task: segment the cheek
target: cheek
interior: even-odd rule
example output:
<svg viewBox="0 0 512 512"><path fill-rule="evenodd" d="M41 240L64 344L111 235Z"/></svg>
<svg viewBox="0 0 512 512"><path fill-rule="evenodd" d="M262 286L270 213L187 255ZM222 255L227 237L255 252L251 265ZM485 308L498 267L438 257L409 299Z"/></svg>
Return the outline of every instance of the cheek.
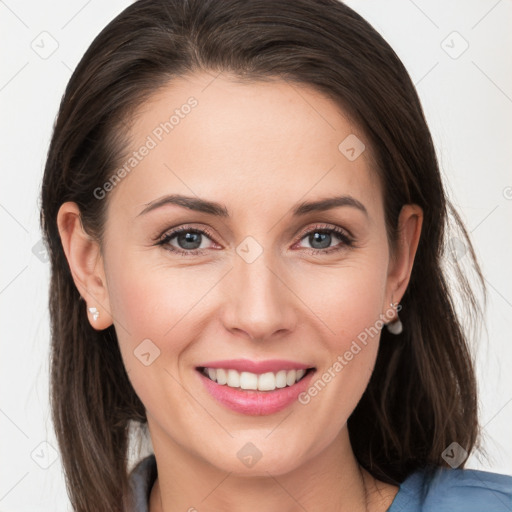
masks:
<svg viewBox="0 0 512 512"><path fill-rule="evenodd" d="M134 254L130 259L122 258L123 264L109 271L109 279L108 283L110 303L115 321L120 327L124 338L128 337L134 342L147 338L161 339L170 337L189 321L191 312L205 294L216 282L215 276L202 273L199 279L195 279L196 272L192 269L167 267L161 264L151 264L151 258L142 254ZM179 337L173 336L178 341Z"/></svg>
<svg viewBox="0 0 512 512"><path fill-rule="evenodd" d="M331 418L328 429L332 436L342 426L357 404L365 390L373 370L378 350L381 330L383 325L382 308L386 290L387 260L383 261L377 250L373 255L369 254L365 257L355 258L349 263L334 269L324 269L307 279L302 278L302 293L307 299L307 304L318 317L315 323L323 333L321 337L326 351L326 356L302 402L305 405L312 403L320 417Z"/></svg>
<svg viewBox="0 0 512 512"><path fill-rule="evenodd" d="M381 314L386 290L387 272L387 262L375 254L358 255L335 267L326 267L303 273L297 272L295 284L298 294L307 307L304 311L310 310L314 313L317 319L315 323L320 325L329 342L331 350L344 350L346 346L362 332L375 325Z"/></svg>
<svg viewBox="0 0 512 512"><path fill-rule="evenodd" d="M195 279L193 269L163 267L159 265L149 265L144 262L144 255L135 255L130 258L122 258L123 264L110 269L108 283L110 304L120 348L125 367L136 391L146 404L145 396L150 402L163 376L166 381L174 382L170 375L162 373L164 369L174 376L179 374L179 364L183 362L182 354L187 348L191 340L199 338L202 325L196 321L203 299L209 290L214 287L218 279L213 273L203 273Z"/></svg>

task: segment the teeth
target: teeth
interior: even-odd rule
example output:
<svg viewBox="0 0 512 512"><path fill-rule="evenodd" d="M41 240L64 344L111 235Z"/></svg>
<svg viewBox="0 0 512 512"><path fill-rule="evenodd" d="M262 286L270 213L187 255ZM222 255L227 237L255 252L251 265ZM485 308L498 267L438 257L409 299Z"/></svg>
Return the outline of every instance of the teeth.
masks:
<svg viewBox="0 0 512 512"><path fill-rule="evenodd" d="M216 372L216 380L218 383L223 385L227 383L227 378L226 371L222 369L217 369Z"/></svg>
<svg viewBox="0 0 512 512"><path fill-rule="evenodd" d="M258 390L258 375L248 372L240 372L240 383L239 387L243 389ZM230 370L237 373L236 370Z"/></svg>
<svg viewBox="0 0 512 512"><path fill-rule="evenodd" d="M271 372L267 372L269 373L262 374L258 376L258 389L261 391L271 391L275 389L276 387L276 376Z"/></svg>
<svg viewBox="0 0 512 512"><path fill-rule="evenodd" d="M236 371L231 369L227 371L227 385L230 387L240 387L240 383L241 377L239 373Z"/></svg>
<svg viewBox="0 0 512 512"><path fill-rule="evenodd" d="M268 372L260 375L249 372L239 372L233 369L222 369L204 368L203 373L212 380L221 385L226 385L233 388L239 388L247 390L272 391L278 388L283 388L287 386L291 386L303 378L306 372L304 369L296 370L281 370L276 373Z"/></svg>
<svg viewBox="0 0 512 512"><path fill-rule="evenodd" d="M286 387L286 380L287 372L284 370L282 370L276 373L275 384L277 388L282 388Z"/></svg>

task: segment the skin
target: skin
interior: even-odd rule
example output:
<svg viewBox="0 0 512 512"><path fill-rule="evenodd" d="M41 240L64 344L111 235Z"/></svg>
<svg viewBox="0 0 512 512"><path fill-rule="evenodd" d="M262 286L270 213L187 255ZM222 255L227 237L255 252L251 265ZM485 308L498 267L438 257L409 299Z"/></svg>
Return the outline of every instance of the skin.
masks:
<svg viewBox="0 0 512 512"><path fill-rule="evenodd" d="M370 143L358 158L350 162L337 147L351 132L364 142L366 136L333 102L311 87L279 81L242 84L225 75L196 74L175 80L157 93L137 111L131 133L130 151L136 150L159 124L193 95L199 103L108 195L108 218L102 247L84 232L75 203L64 203L57 217L63 245L78 289L89 307L96 306L101 316L90 324L98 330L114 324L128 376L147 410L148 425L157 461L158 477L150 496L150 512L173 512L194 507L201 511L386 511L399 488L377 480L359 467L352 450L346 423L368 384L378 351L380 332L306 406L296 402L281 412L264 416L248 416L224 408L206 392L194 367L204 361L236 358L297 360L315 367L320 376L346 351L357 336L390 310L390 302L399 302L407 288L424 218L418 205L404 205L399 218L400 240L394 251L387 241L384 219L383 192L373 164ZM180 256L153 242L163 232L184 225L209 229L213 237L201 236L202 255ZM224 219L169 204L139 216L147 204L173 192L223 203L231 215ZM364 204L367 214L350 205L295 218L290 213L296 203L347 194ZM354 246L347 246L334 233L324 247L306 234L317 227L339 227L352 233ZM133 353L142 340L150 338L161 354L147 367ZM235 251L248 235L255 239L264 252L250 264ZM263 454L260 460L250 468L241 463L236 453L250 441ZM312 248L327 247L341 250L314 254ZM176 237L168 245L185 250Z"/></svg>

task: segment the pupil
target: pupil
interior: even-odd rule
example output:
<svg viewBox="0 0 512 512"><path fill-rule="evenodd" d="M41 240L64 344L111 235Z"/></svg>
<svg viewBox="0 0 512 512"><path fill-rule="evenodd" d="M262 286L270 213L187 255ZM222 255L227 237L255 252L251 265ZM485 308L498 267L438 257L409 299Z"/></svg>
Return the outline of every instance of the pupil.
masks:
<svg viewBox="0 0 512 512"><path fill-rule="evenodd" d="M178 243L182 249L195 249L199 248L200 244L200 239L201 233L192 233L188 232L183 234L178 235ZM184 241L184 246L179 242ZM189 245L192 244L192 246ZM196 246L193 245L196 244Z"/></svg>
<svg viewBox="0 0 512 512"><path fill-rule="evenodd" d="M312 235L312 240L310 237L310 243L313 248L324 248L328 248L330 245L331 239L331 235L327 233L321 233L317 232ZM320 241L320 247L316 246L316 247L314 245L314 243Z"/></svg>

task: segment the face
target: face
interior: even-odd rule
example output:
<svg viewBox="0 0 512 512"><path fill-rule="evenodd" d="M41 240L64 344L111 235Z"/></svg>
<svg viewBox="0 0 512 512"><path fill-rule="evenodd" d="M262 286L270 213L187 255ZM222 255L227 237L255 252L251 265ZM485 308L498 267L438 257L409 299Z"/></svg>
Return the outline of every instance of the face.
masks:
<svg viewBox="0 0 512 512"><path fill-rule="evenodd" d="M280 81L243 84L224 76L198 74L177 80L159 92L138 111L131 132L131 145L122 179L106 193L108 209L102 256L109 305L128 376L147 411L148 423L155 450L180 451L225 471L282 474L317 456L346 431L346 421L361 398L374 368L380 334L368 335L385 322L393 289L390 253L385 227L382 191L364 135L334 103L310 87ZM327 209L306 208L304 204L334 198L343 198ZM189 207L165 200L172 195L189 197ZM253 468L239 462L246 456L258 456L262 457ZM227 371L228 384L223 384L223 369ZM216 383L205 375L207 366ZM266 390L250 390L258 385Z"/></svg>

